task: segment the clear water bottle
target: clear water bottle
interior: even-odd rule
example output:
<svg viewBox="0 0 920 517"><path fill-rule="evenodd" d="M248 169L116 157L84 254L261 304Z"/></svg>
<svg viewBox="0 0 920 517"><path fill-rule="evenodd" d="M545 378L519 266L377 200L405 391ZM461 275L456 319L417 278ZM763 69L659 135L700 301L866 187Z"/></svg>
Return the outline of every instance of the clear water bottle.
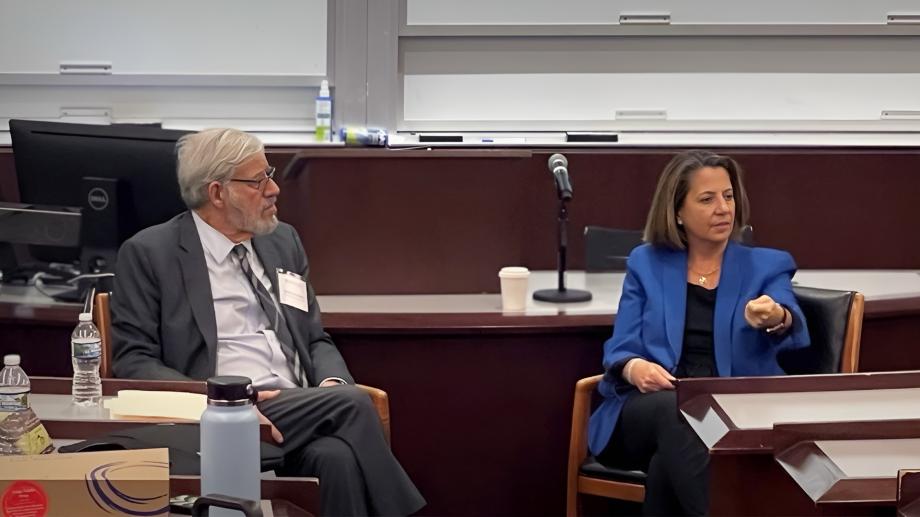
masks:
<svg viewBox="0 0 920 517"><path fill-rule="evenodd" d="M92 321L92 315L88 313L81 313L79 317L79 323L71 335L73 375L72 394L74 403L81 406L93 406L98 405L102 395L100 374L101 354L101 337L99 331Z"/></svg>
<svg viewBox="0 0 920 517"><path fill-rule="evenodd" d="M24 453L20 445L20 439L39 423L30 409L28 399L31 389L29 378L20 366L20 355L11 354L4 356L4 367L0 372L0 455L16 455Z"/></svg>
<svg viewBox="0 0 920 517"><path fill-rule="evenodd" d="M207 379L207 406L200 419L201 495L215 494L228 495L254 501L260 501L260 456L259 423L253 404L255 397L250 378L240 376L218 376ZM233 517L241 515L238 511L211 507L210 515L217 517Z"/></svg>
<svg viewBox="0 0 920 517"><path fill-rule="evenodd" d="M315 140L318 142L332 142L332 101L327 80L322 80L319 94L316 98L315 105Z"/></svg>

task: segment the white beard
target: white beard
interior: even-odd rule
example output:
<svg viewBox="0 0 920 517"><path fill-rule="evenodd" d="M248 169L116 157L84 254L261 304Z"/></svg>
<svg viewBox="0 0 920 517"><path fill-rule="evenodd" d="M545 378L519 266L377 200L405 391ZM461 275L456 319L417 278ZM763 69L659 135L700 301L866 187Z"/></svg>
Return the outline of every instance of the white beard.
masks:
<svg viewBox="0 0 920 517"><path fill-rule="evenodd" d="M279 223L277 216L273 214L268 220L257 216L253 216L240 209L235 201L234 197L231 193L229 206L228 217L232 225L238 230L247 232L257 236L266 235L271 233L275 230Z"/></svg>

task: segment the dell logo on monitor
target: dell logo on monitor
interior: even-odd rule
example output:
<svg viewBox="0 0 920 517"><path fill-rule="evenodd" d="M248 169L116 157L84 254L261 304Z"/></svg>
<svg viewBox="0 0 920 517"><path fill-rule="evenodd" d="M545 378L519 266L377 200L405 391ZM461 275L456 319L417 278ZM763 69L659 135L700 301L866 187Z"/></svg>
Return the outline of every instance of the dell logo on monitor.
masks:
<svg viewBox="0 0 920 517"><path fill-rule="evenodd" d="M107 192L101 188L97 187L92 189L88 192L87 201L89 206L96 211L102 211L109 205L109 197Z"/></svg>

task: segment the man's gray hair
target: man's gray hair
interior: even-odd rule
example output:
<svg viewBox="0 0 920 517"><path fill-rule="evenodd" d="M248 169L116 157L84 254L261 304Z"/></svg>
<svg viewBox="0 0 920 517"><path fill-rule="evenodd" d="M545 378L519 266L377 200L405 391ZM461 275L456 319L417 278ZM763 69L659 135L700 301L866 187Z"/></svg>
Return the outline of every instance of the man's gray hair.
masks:
<svg viewBox="0 0 920 517"><path fill-rule="evenodd" d="M177 155L178 159L177 174L181 195L187 207L193 209L201 207L208 200L207 185L214 181L225 183L231 178L236 167L251 156L264 150L262 142L254 136L236 129L224 128L214 128L187 135L180 138L177 144Z"/></svg>

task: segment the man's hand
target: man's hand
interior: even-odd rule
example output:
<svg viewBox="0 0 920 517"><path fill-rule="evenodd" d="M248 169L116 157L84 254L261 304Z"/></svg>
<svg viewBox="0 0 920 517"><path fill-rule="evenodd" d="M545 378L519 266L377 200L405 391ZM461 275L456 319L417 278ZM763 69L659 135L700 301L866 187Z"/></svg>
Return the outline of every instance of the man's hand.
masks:
<svg viewBox="0 0 920 517"><path fill-rule="evenodd" d="M281 444L284 439L282 434L269 419L266 418L256 407L256 410L260 423L268 423L271 427L271 434L276 443ZM258 391L258 402L269 400L276 397L280 394L280 390L271 390L267 391Z"/></svg>
<svg viewBox="0 0 920 517"><path fill-rule="evenodd" d="M760 295L762 296L748 302L745 307L745 319L751 327L758 329L772 327L777 325L785 319L785 309L777 303L768 295Z"/></svg>
<svg viewBox="0 0 920 517"><path fill-rule="evenodd" d="M639 358L631 360L627 365L628 369L628 377L626 380L637 387L641 393L645 393L656 392L665 389L674 389L674 385L672 381L677 380L668 371L658 364Z"/></svg>

